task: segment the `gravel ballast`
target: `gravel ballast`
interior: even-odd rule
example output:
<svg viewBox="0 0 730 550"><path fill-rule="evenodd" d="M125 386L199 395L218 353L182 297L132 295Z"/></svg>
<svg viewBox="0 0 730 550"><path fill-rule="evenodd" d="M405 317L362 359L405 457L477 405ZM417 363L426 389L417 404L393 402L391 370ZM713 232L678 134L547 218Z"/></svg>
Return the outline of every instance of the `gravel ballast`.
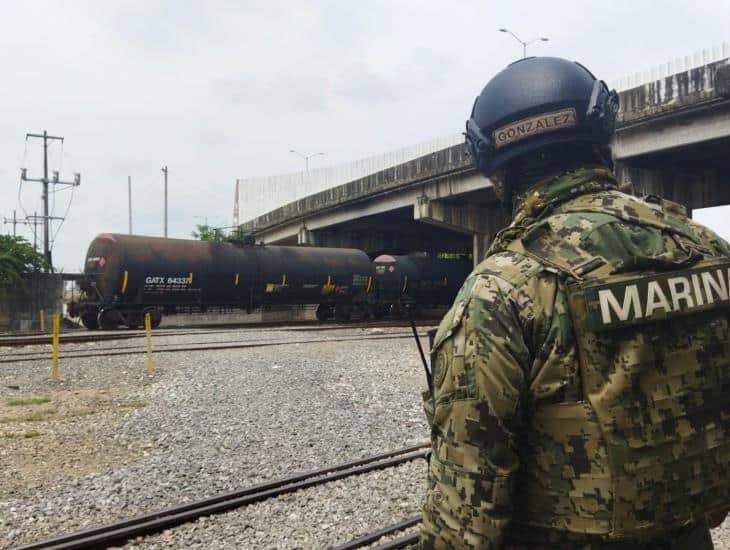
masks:
<svg viewBox="0 0 730 550"><path fill-rule="evenodd" d="M419 397L425 383L415 343L402 328L311 331L244 329L176 336L171 332L154 339L158 345L232 341L246 342L313 339L326 341L254 348L157 354L154 373L146 373L144 355L98 357L61 361L62 382L49 382L47 360L0 365L0 457L4 461L0 481L0 545L4 548L137 515L258 483L427 441L428 432ZM127 542L128 548L326 548L418 514L425 489L426 464L422 459L407 464L301 491L172 529L148 538ZM717 549L730 549L730 521L712 532ZM141 344L140 340L68 346L89 351ZM45 346L0 350L4 358L23 352L49 349ZM35 395L37 403L8 404ZM379 336L404 336L396 339L349 340Z"/></svg>
<svg viewBox="0 0 730 550"><path fill-rule="evenodd" d="M232 331L228 338L248 342L285 339L325 339L329 342L231 350L161 354L155 356L156 372L151 376L144 372L144 355L70 360L61 366L64 383L58 386L48 382L46 362L4 365L0 368L3 399L16 394L6 386L20 386L22 394L51 394L59 388L114 392L139 406L108 415L90 414L101 455L116 442L129 449L129 455L92 473L76 477L73 472L60 468L58 480L36 479L32 486L4 496L0 502L0 529L7 534L2 544L12 545L139 514L260 482L427 441L428 432L419 401L423 377L414 341L405 338L344 341L340 339L405 333L402 328L369 330L349 329L308 333L258 330ZM311 539L305 546L316 547L336 543L382 525L372 524L359 533L332 520L330 529L319 529L302 513L303 533L321 532L320 539ZM424 461L420 461L420 476L410 481L415 490L392 490L393 496L418 493L425 475ZM32 439L12 438L3 440L3 451L21 442L41 445L46 433ZM365 508L356 503L364 518L373 517L384 503L374 500ZM239 532L238 546L248 546L246 531L232 526L229 532ZM273 537L281 514L275 514L267 521ZM270 544L256 537L254 547ZM404 519L397 515L384 523ZM173 337L165 337L165 343L175 342ZM73 436L65 445L74 447ZM43 429L53 433L53 425Z"/></svg>

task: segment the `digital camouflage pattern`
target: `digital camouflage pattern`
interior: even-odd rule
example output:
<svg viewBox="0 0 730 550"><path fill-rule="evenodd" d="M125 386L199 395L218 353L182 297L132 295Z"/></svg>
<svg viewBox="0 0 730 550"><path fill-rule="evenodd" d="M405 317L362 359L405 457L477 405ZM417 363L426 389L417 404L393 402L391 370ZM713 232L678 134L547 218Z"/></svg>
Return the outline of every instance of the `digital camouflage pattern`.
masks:
<svg viewBox="0 0 730 550"><path fill-rule="evenodd" d="M644 201L618 191L611 173L603 168L587 167L541 181L519 203L512 224L497 236L488 256L467 279L437 331L433 346L435 399L428 492L423 509L422 548L692 548L696 550L713 547L703 512L727 507L730 454L730 388L728 308L719 307L675 319L589 332L585 320L590 286L672 271L701 269L708 258L730 258L730 246L712 232L688 220L681 206L652 197Z"/></svg>

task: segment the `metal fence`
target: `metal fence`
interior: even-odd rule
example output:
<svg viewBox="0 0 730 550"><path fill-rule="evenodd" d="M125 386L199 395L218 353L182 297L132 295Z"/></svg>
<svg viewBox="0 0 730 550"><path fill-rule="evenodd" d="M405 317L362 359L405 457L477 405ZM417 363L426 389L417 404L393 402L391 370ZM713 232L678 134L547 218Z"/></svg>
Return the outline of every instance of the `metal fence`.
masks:
<svg viewBox="0 0 730 550"><path fill-rule="evenodd" d="M674 60L615 80L608 84L619 91L626 90L647 84L670 76L688 71L719 61L730 58L730 42L725 42L711 48L699 50L690 55L679 57Z"/></svg>
<svg viewBox="0 0 730 550"><path fill-rule="evenodd" d="M463 142L463 135L458 133L425 142L412 146L340 165L302 172L280 175L240 179L240 220L244 222L288 203L304 197L363 177L379 171Z"/></svg>

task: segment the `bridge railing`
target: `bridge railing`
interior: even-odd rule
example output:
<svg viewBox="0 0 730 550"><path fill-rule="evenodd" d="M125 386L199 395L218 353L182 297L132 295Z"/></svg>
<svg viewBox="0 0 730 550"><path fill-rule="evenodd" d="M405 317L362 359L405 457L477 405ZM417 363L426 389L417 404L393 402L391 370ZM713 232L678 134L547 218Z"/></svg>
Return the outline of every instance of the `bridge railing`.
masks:
<svg viewBox="0 0 730 550"><path fill-rule="evenodd" d="M674 60L609 82L609 86L619 91L627 90L697 68L726 59L730 58L730 42L725 42L710 48L699 50L690 55L679 57Z"/></svg>
<svg viewBox="0 0 730 550"><path fill-rule="evenodd" d="M368 175L412 160L463 142L463 135L459 133L445 136L408 147L339 165L297 173L240 179L240 220L246 221L272 210L284 204L327 189L359 179Z"/></svg>

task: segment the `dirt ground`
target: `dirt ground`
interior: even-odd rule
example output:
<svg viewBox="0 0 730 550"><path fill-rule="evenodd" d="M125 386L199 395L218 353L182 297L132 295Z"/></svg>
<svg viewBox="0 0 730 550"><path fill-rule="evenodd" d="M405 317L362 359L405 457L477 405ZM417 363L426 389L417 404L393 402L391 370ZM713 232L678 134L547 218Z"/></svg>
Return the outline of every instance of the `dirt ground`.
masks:
<svg viewBox="0 0 730 550"><path fill-rule="evenodd" d="M123 387L109 387L104 389L52 390L31 394L18 392L11 397L4 397L0 402L0 460L3 465L0 486L0 498L28 491L41 490L63 479L77 478L93 472L103 471L132 461L144 454L151 442L129 440L119 435L117 428L125 416L147 405L137 397L139 390L128 385Z"/></svg>

